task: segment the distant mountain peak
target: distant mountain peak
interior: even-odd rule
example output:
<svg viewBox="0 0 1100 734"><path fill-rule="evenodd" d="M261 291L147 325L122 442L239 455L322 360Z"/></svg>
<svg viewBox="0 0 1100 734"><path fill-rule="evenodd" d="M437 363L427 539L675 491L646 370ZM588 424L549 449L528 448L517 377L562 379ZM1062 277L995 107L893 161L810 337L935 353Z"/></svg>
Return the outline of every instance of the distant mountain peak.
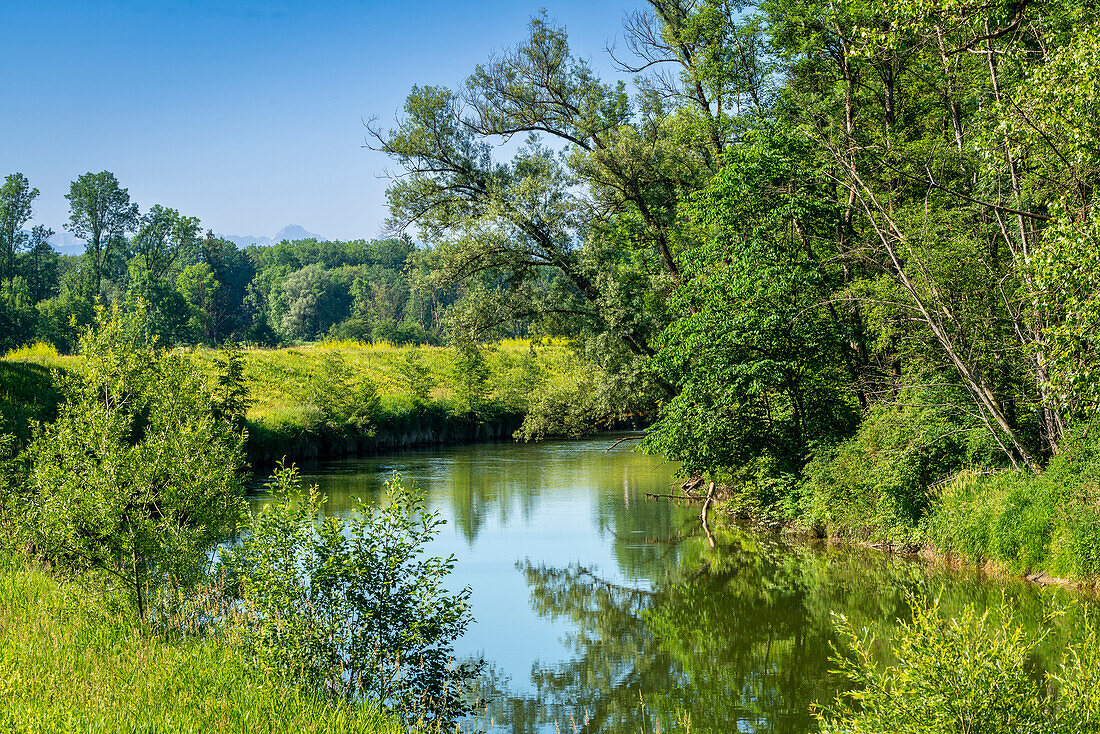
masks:
<svg viewBox="0 0 1100 734"><path fill-rule="evenodd" d="M282 228L271 237L246 235L226 235L219 232L217 236L234 243L239 247L247 247L252 245L267 246L273 245L283 241L291 241L309 239L314 239L320 241L327 241L327 238L315 233L310 232L298 224L290 224Z"/></svg>
<svg viewBox="0 0 1100 734"><path fill-rule="evenodd" d="M61 231L53 234L47 241L58 253L65 255L79 255L84 253L85 249L85 241L66 231Z"/></svg>
<svg viewBox="0 0 1100 734"><path fill-rule="evenodd" d="M305 239L315 239L321 241L327 239L322 236L308 231L300 225L292 224L284 227L277 232L271 239L276 243L284 240L291 241Z"/></svg>

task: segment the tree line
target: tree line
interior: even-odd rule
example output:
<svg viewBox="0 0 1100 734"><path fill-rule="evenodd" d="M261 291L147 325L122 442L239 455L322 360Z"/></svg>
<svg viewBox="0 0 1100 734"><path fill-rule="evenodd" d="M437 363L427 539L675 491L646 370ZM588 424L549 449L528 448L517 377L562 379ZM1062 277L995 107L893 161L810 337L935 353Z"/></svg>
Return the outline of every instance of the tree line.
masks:
<svg viewBox="0 0 1100 734"><path fill-rule="evenodd" d="M158 203L142 213L111 172L87 173L74 180L67 195L71 211L65 228L86 243L84 255L60 255L48 242L55 232L42 224L26 229L39 193L21 172L7 175L0 189L0 350L37 341L50 342L66 353L74 350L80 329L93 321L95 301L132 310L139 300L148 305L148 325L164 344L220 344L232 340L272 346L327 337L406 343L435 342L441 335L441 312L454 296L417 286L418 250L409 238L336 242L305 240L242 249L209 231L202 233L199 219Z"/></svg>
<svg viewBox="0 0 1100 734"><path fill-rule="evenodd" d="M696 473L710 473L745 489L743 501L760 511L807 512L806 480L826 483L840 453L895 467L885 511L915 523L929 499L927 487L965 466L1038 471L1088 430L1098 407L1096 326L1100 321L1100 225L1092 204L1100 163L1097 117L1100 29L1092 5L1074 0L983 2L649 0L645 9L625 15L620 46L608 49L623 82L605 82L545 13L531 20L528 38L476 66L461 86L414 86L394 127L370 124L371 146L388 154L403 169L387 191L395 229L415 228L429 245L430 280L467 289L455 306L456 326L482 335L515 318L570 334L614 377L601 386L605 406L657 416L645 443ZM518 137L524 142L510 159L501 159L494 145Z"/></svg>

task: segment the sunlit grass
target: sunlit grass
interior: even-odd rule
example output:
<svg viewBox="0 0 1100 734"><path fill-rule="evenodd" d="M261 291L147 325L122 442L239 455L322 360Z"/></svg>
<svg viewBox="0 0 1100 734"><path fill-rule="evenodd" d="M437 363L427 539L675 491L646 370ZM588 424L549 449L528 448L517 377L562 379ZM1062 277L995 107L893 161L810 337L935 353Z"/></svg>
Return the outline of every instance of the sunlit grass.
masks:
<svg viewBox="0 0 1100 734"><path fill-rule="evenodd" d="M20 361L45 361L58 359L60 355L55 347L51 344L40 342L33 343L35 344L15 348L8 351L3 357L5 360Z"/></svg>
<svg viewBox="0 0 1100 734"><path fill-rule="evenodd" d="M324 355L337 354L353 372L369 379L376 385L383 400L383 408L402 406L410 397L400 375L399 367L409 354L415 354L429 371L433 385L430 401L446 408L454 394L454 350L447 347L421 346L397 346L384 343L366 344L345 340L281 349L251 349L244 351L245 375L253 402L248 415L249 420L274 424L309 420L308 387L324 374ZM525 406L517 403L515 391L508 393L509 373L532 350L538 365L549 377L562 376L578 368L571 352L563 343L534 346L528 340L508 340L484 350L496 401L505 411L522 412ZM196 352L196 356L211 358L215 352Z"/></svg>
<svg viewBox="0 0 1100 734"><path fill-rule="evenodd" d="M250 433L249 451L255 461L273 460L285 454L292 457L316 455L327 439L317 403L317 385L325 383L332 357L338 357L356 378L368 380L376 387L381 401L376 428L399 433L409 430L442 431L447 420L469 418L457 402L456 350L448 347L395 345L341 340L276 349L248 347L242 350L243 374L251 403L246 417ZM510 340L481 346L489 372L487 412L479 417L525 415L538 396L568 394L593 370L564 340ZM58 396L51 371L74 369L81 357L58 355L49 345L36 345L16 350L0 360L0 407L4 408L0 431L27 438L30 420L51 420ZM401 370L410 358L427 370L431 385L426 401L417 403ZM222 351L200 348L178 348L176 352L197 363L215 380Z"/></svg>
<svg viewBox="0 0 1100 734"><path fill-rule="evenodd" d="M80 586L61 581L23 561L0 555L0 732L370 732L396 734L405 728L375 710L324 701L272 672L258 667L231 641L194 638L172 639L136 624L132 611Z"/></svg>

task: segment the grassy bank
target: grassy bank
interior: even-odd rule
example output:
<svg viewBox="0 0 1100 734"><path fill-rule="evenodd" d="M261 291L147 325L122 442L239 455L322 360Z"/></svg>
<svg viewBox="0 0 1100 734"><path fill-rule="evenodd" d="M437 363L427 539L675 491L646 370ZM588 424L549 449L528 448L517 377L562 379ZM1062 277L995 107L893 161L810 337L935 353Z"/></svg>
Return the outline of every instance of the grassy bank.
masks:
<svg viewBox="0 0 1100 734"><path fill-rule="evenodd" d="M299 459L387 450L415 446L506 439L517 429L541 387L572 383L585 368L567 346L511 341L479 349L472 365L452 348L335 342L278 350L250 350L243 352L244 374L252 403L247 414L250 458L256 462L271 462L283 456ZM370 384L360 402L369 401L372 388L379 399L366 425L358 425L331 402L343 393L353 401L363 390L363 379ZM217 353L195 352L196 359L213 361ZM474 382L465 379L470 368L481 371Z"/></svg>
<svg viewBox="0 0 1100 734"><path fill-rule="evenodd" d="M269 463L285 455L293 460L427 445L508 439L519 428L524 416L534 411L562 413L591 382L593 370L563 344L535 344L525 341L507 341L478 348L472 355L441 347L329 342L276 350L246 349L241 352L243 376L250 403L246 417L249 436L248 453L253 463ZM51 371L70 369L80 357L60 356L49 348L40 346L17 350L0 359L0 433L10 433L25 440L31 420L51 421L59 398ZM185 354L213 375L224 355L218 351L199 349ZM365 405L370 415L355 414Z"/></svg>
<svg viewBox="0 0 1100 734"><path fill-rule="evenodd" d="M870 410L857 434L835 446L820 450L800 475L789 479L791 501L783 513L782 521L821 536L911 551L921 550L1004 574L1053 577L1093 585L1100 583L1100 440L1095 436L1070 436L1041 473L1005 465L986 432L968 425L947 408L925 406L901 408L883 407ZM736 496L727 506L738 512L745 506ZM751 487L741 492L754 497Z"/></svg>
<svg viewBox="0 0 1100 734"><path fill-rule="evenodd" d="M374 710L325 702L253 663L228 640L169 638L136 624L132 610L113 606L109 600L82 586L63 581L20 560L0 554L0 730L14 732L277 732L362 732L397 734L405 729Z"/></svg>
<svg viewBox="0 0 1100 734"><path fill-rule="evenodd" d="M1095 441L1080 440L1070 443L1066 452L1055 457L1043 473L1038 475L1025 471L982 472L964 471L938 490L932 510L924 524L929 542L938 552L979 564L991 564L998 569L1009 573L1058 577L1094 584L1100 583L1100 445Z"/></svg>

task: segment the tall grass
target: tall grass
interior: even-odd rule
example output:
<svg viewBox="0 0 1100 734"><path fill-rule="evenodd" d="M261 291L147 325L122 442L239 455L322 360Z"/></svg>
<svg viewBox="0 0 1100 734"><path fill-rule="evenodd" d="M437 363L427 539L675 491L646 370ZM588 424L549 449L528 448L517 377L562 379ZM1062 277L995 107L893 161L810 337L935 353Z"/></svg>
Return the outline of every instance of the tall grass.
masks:
<svg viewBox="0 0 1100 734"><path fill-rule="evenodd" d="M0 732L249 732L363 732L397 734L405 730L399 723L373 709L325 701L268 670L261 669L230 639L172 637L155 633L133 621L133 612L73 582L64 582L18 558L0 555Z"/></svg>
<svg viewBox="0 0 1100 734"><path fill-rule="evenodd" d="M453 401L455 390L453 370L456 353L451 348L428 346L395 346L383 343L366 344L349 341L329 341L312 345L279 349L249 349L244 351L245 374L253 401L247 418L257 422L293 420L295 415L303 425L308 421L309 407L307 389L324 371L326 354L339 356L353 372L368 377L378 388L385 406L396 412L409 400L407 387L401 376L401 365L411 354L428 368L433 385L429 402L448 408ZM532 346L531 341L509 340L486 348L483 352L490 371L489 383L493 388L495 402L506 412L523 412L526 407L522 391L509 389L516 379L512 373L519 362L529 353L550 381L557 382L567 381L579 367L571 351L562 344ZM195 351L195 358L209 365L217 352L206 350Z"/></svg>
<svg viewBox="0 0 1100 734"><path fill-rule="evenodd" d="M1008 471L996 473L963 472L943 487L926 524L929 539L938 550L958 556L972 563L989 564L1014 573L1045 574L1095 582L1100 579L1100 441L1072 438L1065 442L1068 450L1053 459L1045 471L1038 475L1025 471Z"/></svg>

